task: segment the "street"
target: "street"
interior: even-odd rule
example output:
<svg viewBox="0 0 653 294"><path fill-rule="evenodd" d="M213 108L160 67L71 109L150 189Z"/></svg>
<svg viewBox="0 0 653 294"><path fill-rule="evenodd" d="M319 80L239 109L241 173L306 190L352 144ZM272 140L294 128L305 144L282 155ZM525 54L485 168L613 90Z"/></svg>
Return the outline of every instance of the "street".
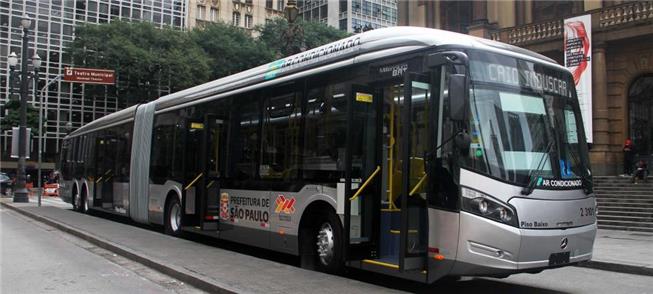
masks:
<svg viewBox="0 0 653 294"><path fill-rule="evenodd" d="M465 278L456 282L441 282L426 287L395 280L391 281L384 277L376 276L377 281L383 281L385 285L390 287L396 282L394 289L420 293L483 293L487 294L494 293L546 293L550 294L557 293L653 293L653 277L618 273L577 267L568 267L559 269L550 270L537 274L518 274L505 279L483 278ZM371 282L367 273L362 281Z"/></svg>
<svg viewBox="0 0 653 294"><path fill-rule="evenodd" d="M137 288L139 293L196 293L200 291L164 275L70 235L1 207L0 212L0 220L2 224L0 228L0 293L133 293Z"/></svg>

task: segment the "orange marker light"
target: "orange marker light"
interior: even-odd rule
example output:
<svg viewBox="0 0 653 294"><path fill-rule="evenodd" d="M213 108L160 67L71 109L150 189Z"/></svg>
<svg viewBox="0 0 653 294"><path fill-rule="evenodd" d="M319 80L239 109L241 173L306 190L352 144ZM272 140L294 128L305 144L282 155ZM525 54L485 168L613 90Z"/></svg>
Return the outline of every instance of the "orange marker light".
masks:
<svg viewBox="0 0 653 294"><path fill-rule="evenodd" d="M444 256L440 254L437 254L432 257L436 260L440 261L444 260Z"/></svg>

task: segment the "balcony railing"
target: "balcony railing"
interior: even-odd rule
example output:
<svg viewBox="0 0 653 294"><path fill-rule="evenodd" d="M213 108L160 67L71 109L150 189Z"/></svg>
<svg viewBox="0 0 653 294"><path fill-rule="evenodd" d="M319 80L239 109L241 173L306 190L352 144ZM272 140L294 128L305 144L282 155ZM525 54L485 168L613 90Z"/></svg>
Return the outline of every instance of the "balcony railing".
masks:
<svg viewBox="0 0 653 294"><path fill-rule="evenodd" d="M529 24L521 26L502 29L490 33L490 39L516 45L523 45L562 38L564 32L563 19ZM585 12L591 14L599 14L599 21L598 26L593 26L594 30L599 31L613 28L624 25L648 22L653 22L653 1L637 1Z"/></svg>
<svg viewBox="0 0 653 294"><path fill-rule="evenodd" d="M555 38L561 37L563 33L563 19L558 20L544 22L529 24L522 26L509 28L494 32L490 36L492 40L504 42L511 44L521 44Z"/></svg>
<svg viewBox="0 0 653 294"><path fill-rule="evenodd" d="M635 2L631 2L617 6L607 7L600 11L599 26L603 28L649 20L653 20L653 1L639 1Z"/></svg>

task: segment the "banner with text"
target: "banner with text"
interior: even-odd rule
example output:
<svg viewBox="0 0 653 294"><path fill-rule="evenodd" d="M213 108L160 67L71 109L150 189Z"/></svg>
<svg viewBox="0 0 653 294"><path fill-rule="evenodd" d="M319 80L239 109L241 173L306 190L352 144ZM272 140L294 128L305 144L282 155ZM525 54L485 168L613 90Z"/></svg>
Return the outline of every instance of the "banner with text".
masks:
<svg viewBox="0 0 653 294"><path fill-rule="evenodd" d="M584 15L564 20L564 58L565 66L572 72L578 97L587 139L589 143L593 142L592 123L592 75L591 56L592 52L591 43L591 15Z"/></svg>

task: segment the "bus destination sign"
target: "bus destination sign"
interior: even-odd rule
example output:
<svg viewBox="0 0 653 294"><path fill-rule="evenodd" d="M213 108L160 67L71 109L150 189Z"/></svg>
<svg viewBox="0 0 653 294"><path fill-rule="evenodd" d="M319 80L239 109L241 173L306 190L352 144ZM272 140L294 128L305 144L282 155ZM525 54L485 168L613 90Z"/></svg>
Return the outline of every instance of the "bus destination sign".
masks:
<svg viewBox="0 0 653 294"><path fill-rule="evenodd" d="M64 70L64 81L76 83L98 84L109 85L115 85L115 70L98 69L84 68L80 68L66 67Z"/></svg>

